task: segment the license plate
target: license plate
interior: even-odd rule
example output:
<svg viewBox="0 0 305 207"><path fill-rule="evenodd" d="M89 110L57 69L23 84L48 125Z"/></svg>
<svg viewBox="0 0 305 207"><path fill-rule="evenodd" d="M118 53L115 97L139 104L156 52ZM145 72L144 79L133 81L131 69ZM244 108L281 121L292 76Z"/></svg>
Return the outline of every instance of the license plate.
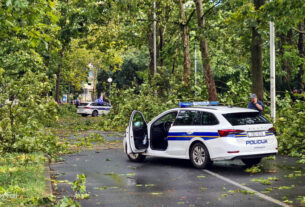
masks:
<svg viewBox="0 0 305 207"><path fill-rule="evenodd" d="M259 131L257 132L248 132L248 137L261 137L265 136L265 132Z"/></svg>

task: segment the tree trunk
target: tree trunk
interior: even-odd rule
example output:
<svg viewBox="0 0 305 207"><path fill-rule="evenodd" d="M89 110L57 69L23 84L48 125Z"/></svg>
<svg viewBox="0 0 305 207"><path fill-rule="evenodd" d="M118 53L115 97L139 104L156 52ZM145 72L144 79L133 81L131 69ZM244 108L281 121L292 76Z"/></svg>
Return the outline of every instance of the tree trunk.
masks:
<svg viewBox="0 0 305 207"><path fill-rule="evenodd" d="M292 30L289 30L287 34L283 34L283 33L279 35L280 37L280 41L279 52L281 56L281 69L286 72L286 76L284 76L283 75L282 80L285 84L288 88L291 83L291 65L289 59L285 58L284 57L285 51L284 46L288 45L292 45Z"/></svg>
<svg viewBox="0 0 305 207"><path fill-rule="evenodd" d="M299 37L298 46L299 54L300 58L304 58L305 57L304 48L304 35L303 33L299 33ZM298 81L298 88L303 89L304 89L303 77L304 73L303 63L302 62L299 66ZM301 22L299 25L299 29L300 31L304 31L304 22Z"/></svg>
<svg viewBox="0 0 305 207"><path fill-rule="evenodd" d="M180 25L182 33L183 44L184 62L184 78L183 76L184 82L189 83L191 66L190 52L189 45L189 39L188 26L186 23L186 18L184 8L184 2L183 0L179 0L180 17L182 21L182 22Z"/></svg>
<svg viewBox="0 0 305 207"><path fill-rule="evenodd" d="M174 74L176 65L177 58L178 52L178 48L176 48L175 53L173 58L172 71L171 73Z"/></svg>
<svg viewBox="0 0 305 207"><path fill-rule="evenodd" d="M257 27L252 27L252 31L251 50L251 62L252 82L252 92L255 93L260 100L263 100L264 91L263 90L263 84L262 63L262 38L258 31ZM254 0L255 9L257 10L264 4L264 0ZM257 21L257 25L261 22Z"/></svg>
<svg viewBox="0 0 305 207"><path fill-rule="evenodd" d="M58 69L56 75L56 79L55 94L55 98L56 102L58 102L59 104L60 98L60 88L61 74L62 64L63 54L65 49L63 46L60 53L60 62L58 66Z"/></svg>
<svg viewBox="0 0 305 207"><path fill-rule="evenodd" d="M202 1L200 0L195 0L197 13L198 24L199 32L198 36L200 43L200 47L203 65L204 75L205 81L207 85L208 91L209 100L212 101L218 101L216 88L214 80L210 63L208 47L208 43L205 37L204 32L205 22L203 10Z"/></svg>

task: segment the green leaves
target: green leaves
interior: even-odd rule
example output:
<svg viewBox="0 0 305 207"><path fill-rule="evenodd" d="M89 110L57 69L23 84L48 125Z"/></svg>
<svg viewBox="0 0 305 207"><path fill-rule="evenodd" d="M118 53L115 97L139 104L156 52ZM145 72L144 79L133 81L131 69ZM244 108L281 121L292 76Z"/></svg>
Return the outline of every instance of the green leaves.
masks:
<svg viewBox="0 0 305 207"><path fill-rule="evenodd" d="M305 134L305 125L304 127L305 119L305 106L304 102L300 101L296 101L291 108L284 108L281 110L279 112L277 121L275 125L278 133L279 151L282 153L287 154L292 156L296 156L300 157L305 154L305 144L304 140Z"/></svg>
<svg viewBox="0 0 305 207"><path fill-rule="evenodd" d="M77 192L80 193L84 193L86 192L86 188L85 184L86 182L86 178L85 174L78 174L76 179L73 183L72 190Z"/></svg>
<svg viewBox="0 0 305 207"><path fill-rule="evenodd" d="M276 181L279 179L276 177L268 177L267 179L263 177L262 178L252 179L250 180L253 182L258 182L264 185L271 185L271 181Z"/></svg>
<svg viewBox="0 0 305 207"><path fill-rule="evenodd" d="M50 86L45 75L46 74L27 72L18 80L11 79L10 77L4 76L0 77L2 86L6 90L0 90L0 101L3 105L0 109L0 144L1 142L0 152L7 151L16 151L31 152L40 150L49 153L53 150L50 147L55 144L56 140L55 138L45 133L44 126L53 121L56 111L57 106L53 99L45 95L50 90Z"/></svg>
<svg viewBox="0 0 305 207"><path fill-rule="evenodd" d="M24 8L28 6L29 4L27 0L7 0L6 2L6 6L9 7L13 7L18 9L18 8L22 9L20 8Z"/></svg>

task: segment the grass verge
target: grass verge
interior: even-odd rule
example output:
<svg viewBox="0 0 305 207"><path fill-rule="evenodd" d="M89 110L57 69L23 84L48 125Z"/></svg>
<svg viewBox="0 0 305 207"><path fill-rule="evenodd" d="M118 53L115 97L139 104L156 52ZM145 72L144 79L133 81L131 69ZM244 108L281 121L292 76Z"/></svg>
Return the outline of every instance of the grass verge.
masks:
<svg viewBox="0 0 305 207"><path fill-rule="evenodd" d="M46 187L45 174L45 165L46 159L42 153L33 153L29 154L21 153L7 153L0 156L0 206L39 206L43 198Z"/></svg>

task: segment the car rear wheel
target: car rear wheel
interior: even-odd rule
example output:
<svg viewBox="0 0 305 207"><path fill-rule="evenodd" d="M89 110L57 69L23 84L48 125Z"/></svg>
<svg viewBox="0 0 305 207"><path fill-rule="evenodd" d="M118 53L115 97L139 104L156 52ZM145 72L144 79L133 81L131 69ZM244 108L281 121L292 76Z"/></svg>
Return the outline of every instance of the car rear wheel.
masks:
<svg viewBox="0 0 305 207"><path fill-rule="evenodd" d="M145 160L146 156L138 153L137 154L131 153L132 154L127 154L127 158L128 157L130 161L135 162L143 162Z"/></svg>
<svg viewBox="0 0 305 207"><path fill-rule="evenodd" d="M207 149L203 144L198 142L193 145L192 146L190 152L190 158L192 163L196 168L201 169L206 168L212 164L210 163L212 163L210 159L208 150Z"/></svg>
<svg viewBox="0 0 305 207"><path fill-rule="evenodd" d="M245 159L242 159L242 162L247 166L251 166L259 164L261 162L262 158L249 158Z"/></svg>
<svg viewBox="0 0 305 207"><path fill-rule="evenodd" d="M97 112L96 110L92 112L92 117L94 117L98 116L98 110Z"/></svg>

